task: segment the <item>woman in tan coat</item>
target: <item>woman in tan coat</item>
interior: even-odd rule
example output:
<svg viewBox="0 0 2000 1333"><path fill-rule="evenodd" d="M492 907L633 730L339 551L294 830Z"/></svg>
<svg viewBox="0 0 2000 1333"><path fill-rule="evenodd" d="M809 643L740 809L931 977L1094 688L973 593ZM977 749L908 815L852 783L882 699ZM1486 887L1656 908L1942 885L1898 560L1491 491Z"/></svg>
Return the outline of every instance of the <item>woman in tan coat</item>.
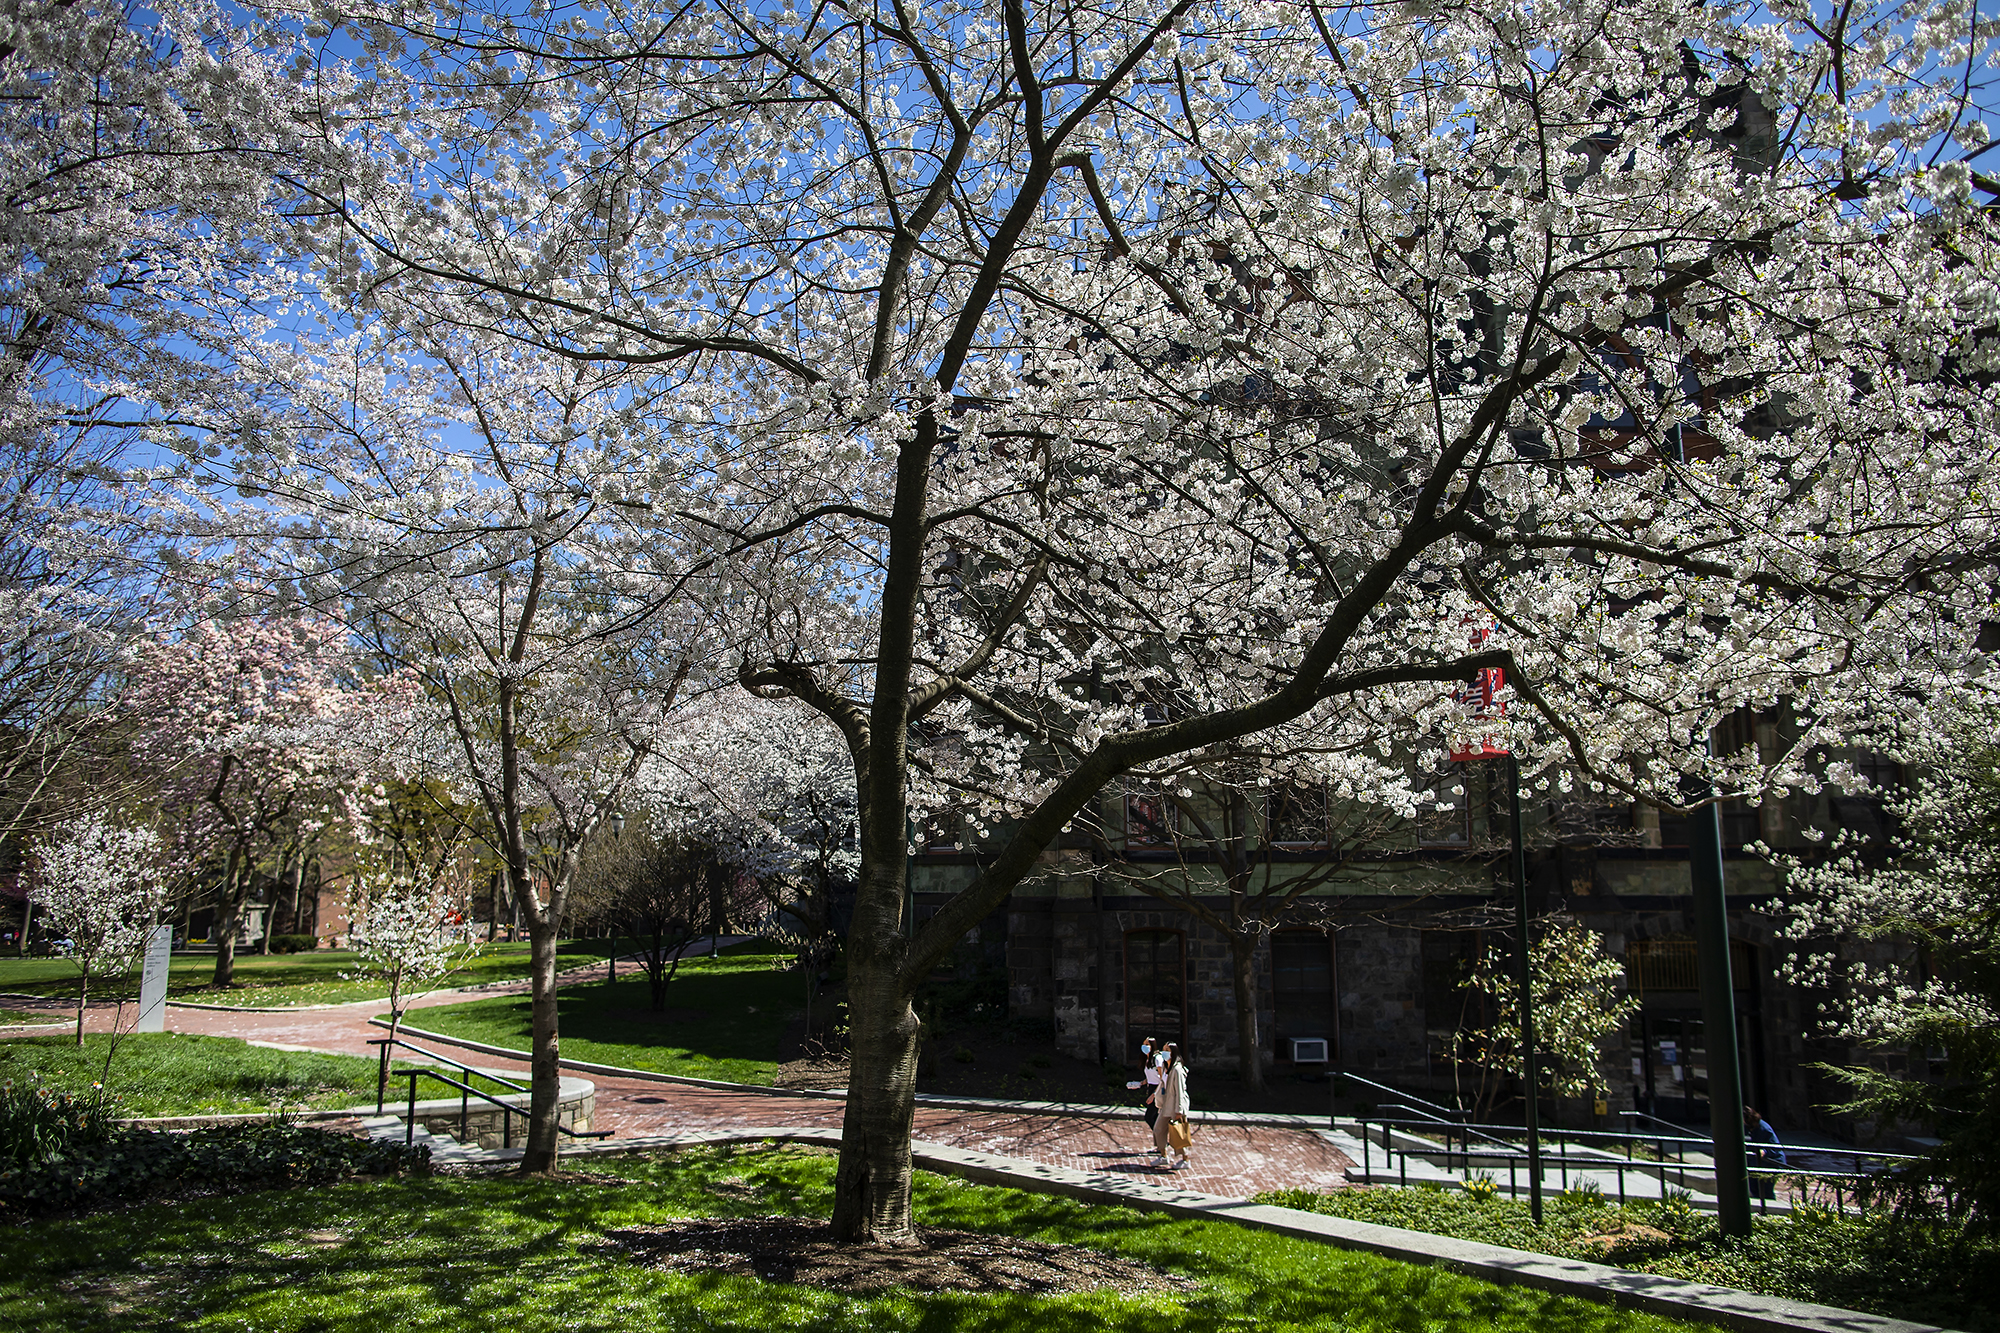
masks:
<svg viewBox="0 0 2000 1333"><path fill-rule="evenodd" d="M1181 1059L1176 1044L1170 1043L1164 1047L1165 1060L1161 1083L1155 1094L1155 1102L1160 1112L1160 1126L1164 1132L1176 1121L1187 1121L1190 1109L1187 1086L1187 1067ZM1178 1170L1190 1165L1187 1149L1177 1147L1178 1159L1169 1169Z"/></svg>

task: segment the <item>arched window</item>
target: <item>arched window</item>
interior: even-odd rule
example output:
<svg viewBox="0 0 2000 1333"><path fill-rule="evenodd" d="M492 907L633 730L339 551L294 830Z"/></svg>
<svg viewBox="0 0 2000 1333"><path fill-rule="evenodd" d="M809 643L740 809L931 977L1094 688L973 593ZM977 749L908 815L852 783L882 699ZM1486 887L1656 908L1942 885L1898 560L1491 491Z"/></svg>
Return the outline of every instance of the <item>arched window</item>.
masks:
<svg viewBox="0 0 2000 1333"><path fill-rule="evenodd" d="M1136 930L1125 933L1124 964L1127 1042L1132 1058L1136 1059L1139 1043L1149 1035L1181 1044L1185 1050L1185 950L1183 933L1176 930Z"/></svg>

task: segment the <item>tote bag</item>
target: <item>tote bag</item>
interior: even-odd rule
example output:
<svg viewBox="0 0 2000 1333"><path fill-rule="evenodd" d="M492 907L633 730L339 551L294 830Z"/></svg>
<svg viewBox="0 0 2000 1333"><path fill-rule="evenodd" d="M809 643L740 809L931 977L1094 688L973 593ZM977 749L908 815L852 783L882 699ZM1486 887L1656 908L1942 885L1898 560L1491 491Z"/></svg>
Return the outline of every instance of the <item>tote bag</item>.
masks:
<svg viewBox="0 0 2000 1333"><path fill-rule="evenodd" d="M1180 1118L1170 1122L1166 1137L1171 1148L1184 1153L1191 1147L1195 1127L1187 1118Z"/></svg>

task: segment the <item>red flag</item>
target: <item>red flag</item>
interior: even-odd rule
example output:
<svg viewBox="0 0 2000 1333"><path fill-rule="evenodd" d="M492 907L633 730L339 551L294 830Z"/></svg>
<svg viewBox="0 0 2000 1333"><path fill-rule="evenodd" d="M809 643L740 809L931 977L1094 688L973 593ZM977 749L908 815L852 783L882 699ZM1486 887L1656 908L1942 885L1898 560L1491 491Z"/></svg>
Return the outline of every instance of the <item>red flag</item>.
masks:
<svg viewBox="0 0 2000 1333"><path fill-rule="evenodd" d="M1461 698L1478 716L1504 718L1506 704L1497 698L1505 684L1504 668L1488 667L1477 670L1472 681L1461 693ZM1469 744L1455 745L1450 752L1450 759L1455 762L1465 762L1485 758L1505 756L1509 751L1496 745L1489 735ZM1481 626L1471 635L1471 645L1476 648L1486 640L1491 630Z"/></svg>

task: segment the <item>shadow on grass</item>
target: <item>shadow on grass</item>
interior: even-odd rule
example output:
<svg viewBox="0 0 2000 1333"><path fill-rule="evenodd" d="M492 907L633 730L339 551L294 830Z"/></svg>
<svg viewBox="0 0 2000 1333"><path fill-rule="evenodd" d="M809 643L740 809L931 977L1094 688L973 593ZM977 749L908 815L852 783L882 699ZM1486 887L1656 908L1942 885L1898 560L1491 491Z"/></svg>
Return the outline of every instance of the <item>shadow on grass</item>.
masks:
<svg viewBox="0 0 2000 1333"><path fill-rule="evenodd" d="M799 978L775 970L766 958L725 956L717 960L689 960L669 989L665 1015L650 1011L650 988L638 972L614 984L594 983L569 986L559 992L560 1029L566 1058L701 1078L767 1085L774 1080L785 1030L801 1007ZM513 1049L527 1049L531 1027L530 1003L526 997L505 997L421 1010L412 1019L416 1027Z"/></svg>
<svg viewBox="0 0 2000 1333"><path fill-rule="evenodd" d="M1353 1330L1357 1333L1588 1333L1672 1329L1675 1323L1216 1223L1184 1221L918 1176L918 1210L924 1222L1099 1247L1198 1279L1201 1289L1186 1296L1106 1290L1056 1296L893 1292L867 1298L739 1276L661 1272L593 1251L603 1231L677 1216L824 1215L831 1198L832 1158L795 1152L715 1151L603 1164L600 1180L524 1181L513 1178L439 1178L247 1195L26 1228L0 1226L0 1326L31 1332L124 1328L246 1329L283 1333L380 1333L388 1329L476 1330L777 1329L1078 1333L1164 1321L1185 1329Z"/></svg>

